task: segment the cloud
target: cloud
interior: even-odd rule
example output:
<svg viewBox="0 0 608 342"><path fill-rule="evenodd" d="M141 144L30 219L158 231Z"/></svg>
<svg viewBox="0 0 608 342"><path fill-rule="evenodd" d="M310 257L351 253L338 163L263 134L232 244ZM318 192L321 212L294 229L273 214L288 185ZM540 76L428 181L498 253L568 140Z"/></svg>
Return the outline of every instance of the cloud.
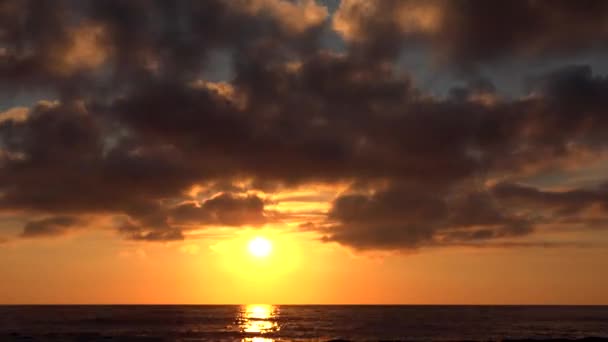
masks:
<svg viewBox="0 0 608 342"><path fill-rule="evenodd" d="M249 226L260 226L270 221L265 212L262 199L254 195L243 195L227 193L222 193L201 202L187 202L172 206L163 206L151 203L137 207L132 205L129 210L123 210L123 214L127 214L127 219L122 221L117 228L119 233L128 239L144 241L163 241L184 240L184 230L197 229L214 226L234 227Z"/></svg>
<svg viewBox="0 0 608 342"><path fill-rule="evenodd" d="M4 1L0 9L0 80L0 86L4 92L13 92L17 89L29 89L58 91L65 96L112 88L115 83L122 83L124 87L136 80L142 81L151 76L184 79L202 67L212 49L244 49L269 39L296 47L301 43L315 36L314 29L324 22L328 10L311 0L297 4L282 0L233 1L219 0L145 4L141 2L129 2L114 0L101 2L85 0L77 3L69 0L52 1L44 0L37 2L11 0Z"/></svg>
<svg viewBox="0 0 608 342"><path fill-rule="evenodd" d="M594 206L598 206L604 211L608 209L608 190L605 185L595 189L579 189L559 191L544 191L530 186L508 183L500 183L493 187L492 191L496 197L500 199L504 202L513 203L521 206L525 206L528 210L552 210L555 215L566 216L576 214L587 208Z"/></svg>
<svg viewBox="0 0 608 342"><path fill-rule="evenodd" d="M296 2L281 0L252 0L247 1L233 1L229 4L234 6L236 10L240 10L254 16L268 13L275 18L282 26L288 30L296 32L303 32L313 27L318 26L324 22L328 15L328 11L326 7L322 6L313 0L301 0Z"/></svg>
<svg viewBox="0 0 608 342"><path fill-rule="evenodd" d="M156 229L153 227L147 226L143 226L127 223L117 228L119 232L128 239L138 241L162 242L183 240L184 236L181 230L170 228Z"/></svg>
<svg viewBox="0 0 608 342"><path fill-rule="evenodd" d="M25 238L31 238L52 237L64 235L73 230L78 228L82 223L79 219L67 216L58 216L27 222L20 237Z"/></svg>
<svg viewBox="0 0 608 342"><path fill-rule="evenodd" d="M436 241L438 230L442 240L483 239L524 235L532 230L523 219L507 217L488 206L486 213L473 209L486 205L485 200L473 200L464 193L460 209L446 217L435 211L447 206L446 197L454 196L453 187L461 187L483 177L525 170L542 152L545 163L569 155L568 146L574 142L589 149L601 149L604 79L591 76L586 68L567 68L534 80L535 97L506 102L480 103L466 95L437 100L421 95L406 77L394 76L384 65L362 64L343 56L319 53L302 62L297 72L280 66L263 70L256 60L244 66L232 89L248 99L245 110L230 104L213 89L163 82L145 85L110 103L41 103L30 110L25 120L2 122L0 130L6 155L20 155L20 158L5 158L0 175L6 184L0 201L5 208L67 214L110 213L127 215L130 223L118 228L127 237L139 240L171 240L184 238L179 224L243 226L264 224L264 203L260 198L226 194L171 208L166 200L179 199L194 183L219 182L230 184L240 176L268 183L288 185L356 180L362 183L389 180L419 197L426 192L434 193L427 207L416 209L417 216L429 209L429 215L421 218L407 216L395 217L384 209L392 195L402 201L418 203L398 191L379 192L377 197L344 197L337 200L329 218L347 223L349 200L363 207L353 210L379 221L386 219L386 236L368 236L368 228L377 226L368 220L340 226L340 233L328 234L328 240L347 241L361 235L371 247L377 244L402 242L405 248ZM561 85L572 71L592 95L581 101ZM461 232L444 232L442 219L463 225L494 225L490 228ZM458 91L468 93L492 90L492 86L476 84ZM587 109L583 115L568 117L571 105ZM110 129L115 125L124 129L120 136ZM266 109L273 107L277 115L268 117ZM306 105L298 104L303 96L308 98ZM478 204L467 207L465 198Z"/></svg>
<svg viewBox="0 0 608 342"><path fill-rule="evenodd" d="M605 185L592 189L580 189L557 191L540 190L530 186L508 183L499 183L482 192L460 193L444 189L442 193L430 193L423 187L407 187L392 185L387 188L374 191L370 194L347 194L339 196L334 202L329 214L329 224L320 229L325 232L323 241L336 242L359 249L384 249L391 250L446 246L497 247L539 246L548 247L562 245L549 241L504 241L508 238L521 238L537 233L540 226L548 227L566 224L579 230L601 228L608 217L608 205ZM584 244L567 242L563 245L579 246Z"/></svg>
<svg viewBox="0 0 608 342"><path fill-rule="evenodd" d="M393 184L387 188L375 191L370 194L348 194L338 197L334 202L328 217L334 223L327 227L323 240L329 242L333 241L360 249L383 249L392 250L417 248L421 247L458 245L508 237L529 236L534 230L528 218L519 215L511 214L501 208L488 193L473 192L464 195L452 194L446 190L429 192L425 187L397 185Z"/></svg>
<svg viewBox="0 0 608 342"><path fill-rule="evenodd" d="M261 198L254 195L239 197L226 193L224 193L204 201L202 204L194 203L185 203L172 208L169 215L174 223L193 223L203 225L237 226L250 225L259 225L266 222L266 218L264 215L264 204Z"/></svg>
<svg viewBox="0 0 608 342"><path fill-rule="evenodd" d="M68 46L63 53L59 60L55 62L58 69L57 71L61 73L68 73L78 69L93 69L102 65L108 57L109 53L103 43L105 33L103 27L90 24L81 24L80 26L72 28L68 31L69 39Z"/></svg>
<svg viewBox="0 0 608 342"><path fill-rule="evenodd" d="M150 241L183 240L190 230L212 226L243 227L285 222L319 233L326 240L361 249L408 249L430 246L528 243L522 240L542 232L541 225L571 222L596 226L605 219L602 188L553 191L525 182L527 176L541 177L570 163L585 167L581 154L593 159L606 151L608 80L587 64L564 65L547 72L520 75L528 92L524 97L505 97L494 83L492 65L516 58L534 63L538 58L554 59L568 54L602 55L604 2L586 2L587 7L569 2L502 2L497 4L463 1L343 1L330 22L326 8L313 1L186 1L148 3L112 1L5 1L0 7L0 94L11 99L19 92L32 101L26 106L17 104L0 114L0 209L30 217L82 217L93 214L116 218L116 231L127 239ZM456 84L444 97L423 90L397 60L401 51L416 45L433 50L450 71L464 73L465 84ZM222 62L234 77L220 81L206 79L202 71L210 65L210 56L220 50L231 56ZM331 194L280 197L276 193L321 184L333 188ZM61 233L72 228L69 224L31 221L30 229ZM344 50L327 48L329 24L340 33L346 44ZM288 201L323 202L324 206L290 213ZM483 74L469 67L484 65L489 71ZM53 101L36 101L40 92ZM523 19L525 31L512 26Z"/></svg>
<svg viewBox="0 0 608 342"><path fill-rule="evenodd" d="M337 198L329 214L329 218L339 222L338 226L331 228L332 232L323 239L327 241L335 241L361 249L374 248L396 249L401 248L413 248L431 241L447 209L442 199L411 188L407 189L388 189L368 196L362 195L345 195Z"/></svg>
<svg viewBox="0 0 608 342"><path fill-rule="evenodd" d="M29 111L30 110L26 107L14 107L2 112L0 112L0 123L11 120L14 121L23 121L27 119L27 115Z"/></svg>
<svg viewBox="0 0 608 342"><path fill-rule="evenodd" d="M548 55L571 55L587 50L605 50L608 31L604 23L608 7L604 1L586 1L574 3L570 1L500 1L492 4L479 1L460 0L456 1L380 0L367 1L357 0L343 0L333 19L333 27L355 48L376 55L395 54L409 46L420 44L431 49L438 61L470 67L512 57L536 58Z"/></svg>

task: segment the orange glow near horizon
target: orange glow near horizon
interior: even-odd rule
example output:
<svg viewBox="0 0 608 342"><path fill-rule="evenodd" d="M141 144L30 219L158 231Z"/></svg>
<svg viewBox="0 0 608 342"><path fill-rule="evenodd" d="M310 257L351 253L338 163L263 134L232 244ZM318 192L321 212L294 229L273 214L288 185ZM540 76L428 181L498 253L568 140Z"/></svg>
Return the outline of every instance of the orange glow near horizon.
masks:
<svg viewBox="0 0 608 342"><path fill-rule="evenodd" d="M186 240L167 243L116 242L116 237L108 231L98 230L86 231L55 239L21 241L4 245L0 250L0 268L3 280L0 284L0 302L10 304L34 303L47 304L61 303L68 304L96 303L105 304L231 304L254 303L293 304L445 304L602 303L608 301L603 286L608 278L594 271L607 267L608 251L600 248L492 249L459 248L441 249L424 249L406 254L382 254L354 251L336 244L320 242L313 232L295 233L280 225L239 230L216 229ZM252 257L247 245L257 237L264 237L273 243L272 253L266 258ZM250 312L257 317L264 310L251 308ZM86 252L87 258L73 257ZM608 241L608 235L600 234L604 241ZM567 265L568 270L566 278L563 271ZM571 291L578 286L582 291ZM9 267L17 263L22 267Z"/></svg>

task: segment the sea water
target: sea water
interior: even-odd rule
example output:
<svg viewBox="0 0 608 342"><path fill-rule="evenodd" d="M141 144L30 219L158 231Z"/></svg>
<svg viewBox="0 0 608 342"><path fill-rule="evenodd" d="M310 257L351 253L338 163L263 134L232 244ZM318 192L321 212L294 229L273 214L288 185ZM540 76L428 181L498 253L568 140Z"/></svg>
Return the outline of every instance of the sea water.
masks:
<svg viewBox="0 0 608 342"><path fill-rule="evenodd" d="M608 306L393 306L239 305L193 306L0 306L0 341L244 341L270 342L275 341L322 341L338 339L360 341L394 340L417 341L454 341L471 340L478 341L520 339L579 339L587 337L599 337L608 338Z"/></svg>

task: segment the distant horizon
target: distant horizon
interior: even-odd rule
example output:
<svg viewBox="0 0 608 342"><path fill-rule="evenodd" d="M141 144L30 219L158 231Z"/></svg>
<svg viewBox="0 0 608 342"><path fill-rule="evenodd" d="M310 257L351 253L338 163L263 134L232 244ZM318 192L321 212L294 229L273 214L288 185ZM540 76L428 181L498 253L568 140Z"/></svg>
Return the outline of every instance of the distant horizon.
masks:
<svg viewBox="0 0 608 342"><path fill-rule="evenodd" d="M389 306L431 307L481 307L485 306L492 307L608 307L608 304L393 304L395 303L387 304L272 304L266 303L220 304L152 304L148 303L140 304L106 304L102 303L90 304L70 304L35 303L37 304L0 304L0 306L13 306L17 307L34 306L239 306L258 305L283 306L372 306L376 307Z"/></svg>

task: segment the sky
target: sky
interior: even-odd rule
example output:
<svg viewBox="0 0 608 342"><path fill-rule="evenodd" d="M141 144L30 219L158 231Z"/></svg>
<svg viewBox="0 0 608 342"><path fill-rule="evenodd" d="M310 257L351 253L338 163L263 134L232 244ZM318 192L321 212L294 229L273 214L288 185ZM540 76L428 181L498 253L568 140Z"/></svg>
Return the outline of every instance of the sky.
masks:
<svg viewBox="0 0 608 342"><path fill-rule="evenodd" d="M608 62L608 1L578 1L240 0L173 1L5 0L0 1L0 303L293 304L608 304ZM260 251L250 241L261 241L265 249Z"/></svg>

